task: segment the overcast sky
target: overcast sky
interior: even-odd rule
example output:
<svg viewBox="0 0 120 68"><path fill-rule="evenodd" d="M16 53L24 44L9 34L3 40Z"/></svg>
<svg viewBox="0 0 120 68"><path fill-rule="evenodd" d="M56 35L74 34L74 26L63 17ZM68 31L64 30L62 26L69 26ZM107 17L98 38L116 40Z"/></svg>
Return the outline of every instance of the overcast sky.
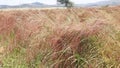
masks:
<svg viewBox="0 0 120 68"><path fill-rule="evenodd" d="M56 1L58 0L0 0L0 5L17 5L21 4L26 3L38 2L51 5L52 4L56 4ZM101 1L105 1L103 0L70 0L76 4L80 4L91 3Z"/></svg>

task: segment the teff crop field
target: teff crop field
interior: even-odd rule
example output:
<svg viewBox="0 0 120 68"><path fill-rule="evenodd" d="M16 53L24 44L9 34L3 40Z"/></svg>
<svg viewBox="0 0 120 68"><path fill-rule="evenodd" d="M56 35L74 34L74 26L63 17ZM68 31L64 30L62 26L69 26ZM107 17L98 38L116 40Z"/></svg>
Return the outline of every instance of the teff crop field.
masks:
<svg viewBox="0 0 120 68"><path fill-rule="evenodd" d="M72 8L64 9L66 8L60 9L55 8L53 9L18 9L0 10L0 64L1 68L120 68L120 6L115 7L87 8Z"/></svg>

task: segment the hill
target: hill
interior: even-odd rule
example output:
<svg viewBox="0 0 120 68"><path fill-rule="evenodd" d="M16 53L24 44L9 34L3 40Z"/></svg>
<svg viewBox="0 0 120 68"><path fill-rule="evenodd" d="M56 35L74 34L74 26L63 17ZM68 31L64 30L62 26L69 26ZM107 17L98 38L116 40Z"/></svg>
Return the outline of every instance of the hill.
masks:
<svg viewBox="0 0 120 68"><path fill-rule="evenodd" d="M102 1L94 3L82 4L78 4L74 6L79 7L92 7L97 6L95 7L104 6L108 6L106 5L111 6L113 6L120 5L120 0L104 0L106 1Z"/></svg>
<svg viewBox="0 0 120 68"><path fill-rule="evenodd" d="M0 5L0 9L7 8L41 8L48 7L52 7L53 5L48 5L38 2L32 2L34 3L30 3L26 4L28 3L19 5L12 5L14 6L10 5ZM55 6L56 5L54 5L54 6Z"/></svg>

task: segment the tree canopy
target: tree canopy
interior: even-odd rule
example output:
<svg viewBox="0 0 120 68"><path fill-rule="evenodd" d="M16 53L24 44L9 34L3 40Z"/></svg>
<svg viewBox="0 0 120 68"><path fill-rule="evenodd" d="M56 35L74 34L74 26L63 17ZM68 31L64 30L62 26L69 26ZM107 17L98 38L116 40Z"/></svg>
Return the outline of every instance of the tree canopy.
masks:
<svg viewBox="0 0 120 68"><path fill-rule="evenodd" d="M71 1L67 0L58 0L56 1L62 3L60 4L65 4L65 7L73 7L73 3Z"/></svg>

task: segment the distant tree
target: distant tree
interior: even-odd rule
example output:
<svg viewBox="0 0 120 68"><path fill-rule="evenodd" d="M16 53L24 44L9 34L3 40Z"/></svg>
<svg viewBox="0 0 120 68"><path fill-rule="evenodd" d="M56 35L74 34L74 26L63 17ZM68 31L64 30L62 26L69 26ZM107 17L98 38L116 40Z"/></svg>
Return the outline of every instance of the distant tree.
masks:
<svg viewBox="0 0 120 68"><path fill-rule="evenodd" d="M73 7L73 3L71 1L67 0L58 0L56 1L62 3L60 4L65 4L65 7Z"/></svg>

